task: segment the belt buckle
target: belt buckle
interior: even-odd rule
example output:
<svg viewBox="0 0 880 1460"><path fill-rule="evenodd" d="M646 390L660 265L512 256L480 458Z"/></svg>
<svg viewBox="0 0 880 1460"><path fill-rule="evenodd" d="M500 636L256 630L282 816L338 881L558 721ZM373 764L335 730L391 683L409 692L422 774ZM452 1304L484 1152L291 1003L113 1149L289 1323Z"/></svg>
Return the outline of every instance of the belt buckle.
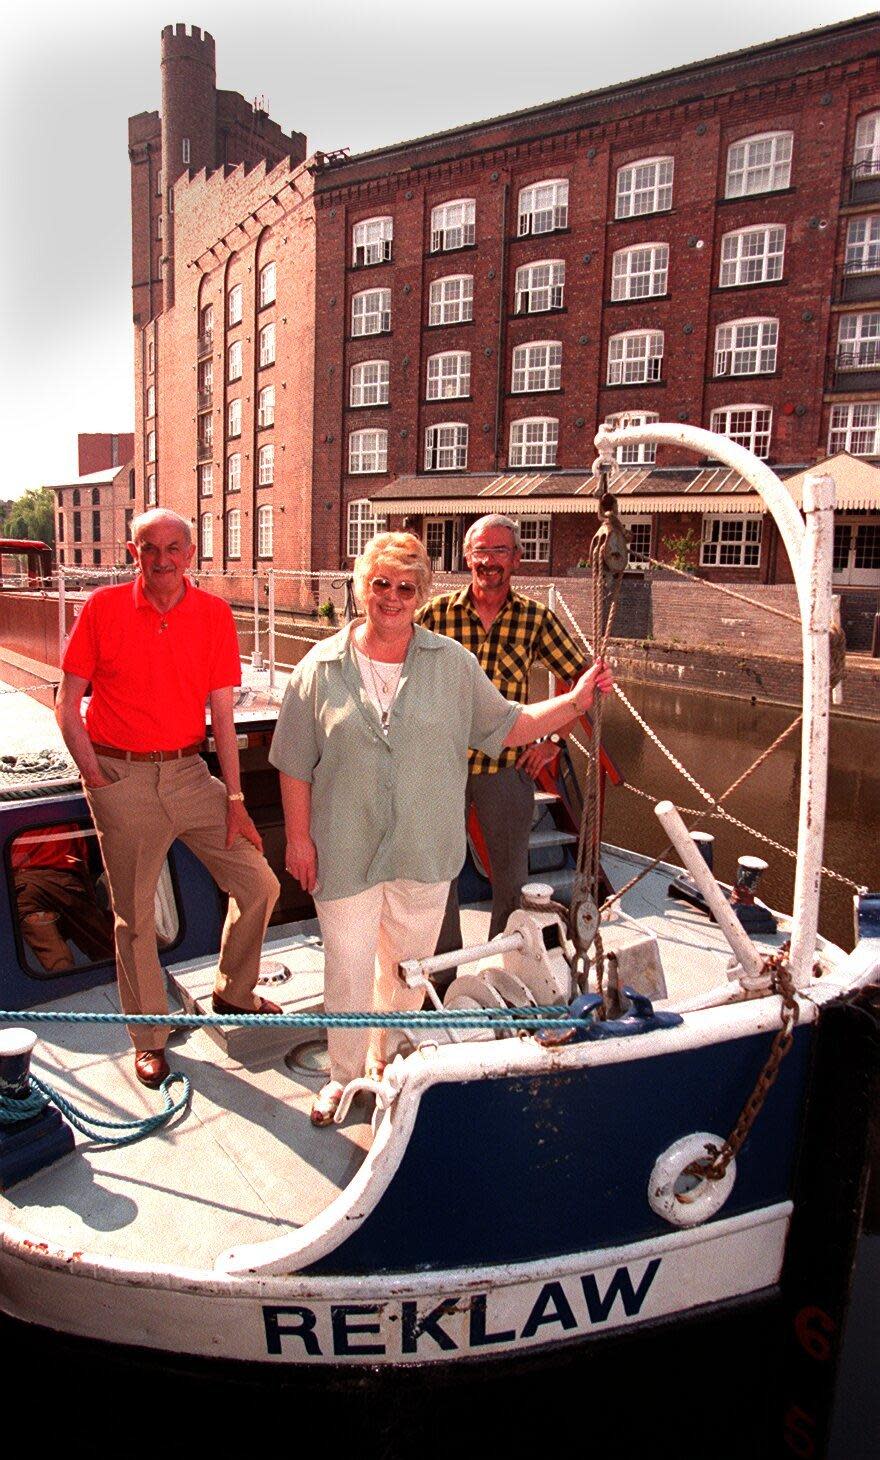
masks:
<svg viewBox="0 0 880 1460"><path fill-rule="evenodd" d="M149 755L151 763L161 763L164 758L164 752L160 750L150 752Z"/></svg>

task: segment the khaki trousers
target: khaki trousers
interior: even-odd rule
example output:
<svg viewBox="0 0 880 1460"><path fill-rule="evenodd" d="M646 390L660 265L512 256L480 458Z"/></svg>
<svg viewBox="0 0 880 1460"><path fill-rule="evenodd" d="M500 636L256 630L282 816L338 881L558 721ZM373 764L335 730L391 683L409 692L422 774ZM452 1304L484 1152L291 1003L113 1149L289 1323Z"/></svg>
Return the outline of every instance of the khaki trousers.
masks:
<svg viewBox="0 0 880 1460"><path fill-rule="evenodd" d="M404 959L431 956L443 919L449 883L425 884L403 878L379 884L351 897L316 903L325 952L324 1001L326 1012L414 1011L423 1007L423 989L409 990L397 975L397 964ZM364 1074L364 1070L391 1057L401 1037L396 1031L360 1028L346 1029L328 1029L330 1078L343 1084Z"/></svg>
<svg viewBox="0 0 880 1460"><path fill-rule="evenodd" d="M230 901L221 941L215 990L231 1003L251 1010L266 927L279 892L279 882L262 855L240 836L231 848L226 849L226 794L224 784L212 776L199 755L155 764L98 757L99 766L112 785L85 789L106 870L114 916L117 974L121 1006L125 1013L167 1013L165 986L158 955L155 922L155 893L162 865L173 842L179 839L201 860ZM129 1027L135 1049L164 1048L169 1029L145 1025Z"/></svg>

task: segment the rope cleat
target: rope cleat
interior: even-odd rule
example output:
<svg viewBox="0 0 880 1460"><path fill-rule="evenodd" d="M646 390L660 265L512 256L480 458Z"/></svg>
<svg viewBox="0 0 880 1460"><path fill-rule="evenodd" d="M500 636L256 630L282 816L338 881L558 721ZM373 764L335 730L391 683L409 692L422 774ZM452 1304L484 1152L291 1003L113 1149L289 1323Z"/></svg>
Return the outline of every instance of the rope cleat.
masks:
<svg viewBox="0 0 880 1460"><path fill-rule="evenodd" d="M683 1020L681 1015L669 1012L655 1012L650 998L637 992L631 986L624 986L623 993L625 1002L625 1011L620 1017L592 1023L589 1027L574 1030L576 1042L634 1036L652 1032L659 1029L672 1028L682 1024ZM585 1017L577 1011L579 1006L585 1004L589 1000L600 1000L597 995L585 995L574 1001L570 1007L570 1012L576 1017Z"/></svg>

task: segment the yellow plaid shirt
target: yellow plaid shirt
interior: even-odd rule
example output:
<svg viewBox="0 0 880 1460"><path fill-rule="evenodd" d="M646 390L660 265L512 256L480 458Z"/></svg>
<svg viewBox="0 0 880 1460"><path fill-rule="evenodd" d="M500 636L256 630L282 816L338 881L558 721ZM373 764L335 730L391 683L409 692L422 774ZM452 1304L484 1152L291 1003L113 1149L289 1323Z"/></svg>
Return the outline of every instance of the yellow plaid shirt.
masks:
<svg viewBox="0 0 880 1460"><path fill-rule="evenodd" d="M511 701L523 704L528 703L530 671L538 661L561 679L572 681L581 675L588 666L583 653L553 613L543 604L511 590L504 606L487 633L472 603L469 584L464 589L433 598L420 609L415 617L426 629L455 639L473 653L492 683ZM503 751L500 759L493 759L478 750L469 752L469 768L472 773L492 773L514 764L521 752L514 748Z"/></svg>

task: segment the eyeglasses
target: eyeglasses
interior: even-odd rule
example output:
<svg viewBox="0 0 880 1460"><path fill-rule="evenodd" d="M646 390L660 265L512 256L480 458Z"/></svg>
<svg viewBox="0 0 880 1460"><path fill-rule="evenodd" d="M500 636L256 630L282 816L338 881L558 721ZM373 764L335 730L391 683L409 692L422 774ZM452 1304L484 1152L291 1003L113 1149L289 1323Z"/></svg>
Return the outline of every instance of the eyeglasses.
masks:
<svg viewBox="0 0 880 1460"><path fill-rule="evenodd" d="M414 583L407 581L401 581L395 584L383 576L377 576L368 581L373 591L380 595L385 595L394 590L400 599L405 602L413 600L419 591Z"/></svg>
<svg viewBox="0 0 880 1460"><path fill-rule="evenodd" d="M513 549L508 546L484 546L473 545L468 548L467 557L483 557L504 559L508 557L512 554Z"/></svg>

